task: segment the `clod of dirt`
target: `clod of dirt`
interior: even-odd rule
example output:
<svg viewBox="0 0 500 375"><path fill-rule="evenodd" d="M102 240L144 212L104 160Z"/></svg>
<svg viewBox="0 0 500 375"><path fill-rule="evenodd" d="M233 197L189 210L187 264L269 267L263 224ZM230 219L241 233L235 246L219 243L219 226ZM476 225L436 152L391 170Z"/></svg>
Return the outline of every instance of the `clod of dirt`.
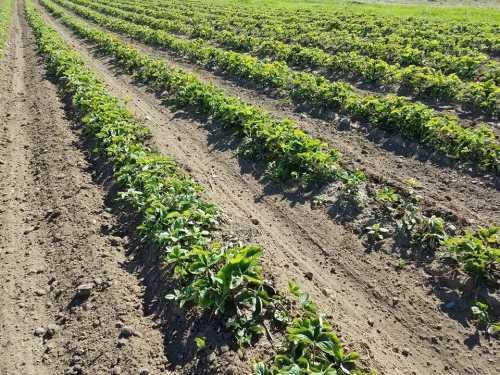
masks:
<svg viewBox="0 0 500 375"><path fill-rule="evenodd" d="M124 338L119 338L117 341L117 347L120 348L128 344L128 339Z"/></svg>
<svg viewBox="0 0 500 375"><path fill-rule="evenodd" d="M39 289L35 290L35 295L40 296L42 296L46 294L46 291L43 289Z"/></svg>
<svg viewBox="0 0 500 375"><path fill-rule="evenodd" d="M310 280L310 282L313 278L314 274L311 272L306 272L304 275L306 279Z"/></svg>
<svg viewBox="0 0 500 375"><path fill-rule="evenodd" d="M260 225L258 224L260 223L258 219L255 218L251 218L251 220L252 224L256 225Z"/></svg>
<svg viewBox="0 0 500 375"><path fill-rule="evenodd" d="M351 124L350 120L346 117L342 117L339 122L338 129L341 130L350 130L351 128Z"/></svg>
<svg viewBox="0 0 500 375"><path fill-rule="evenodd" d="M34 335L40 337L45 335L46 331L47 330L43 327L37 327L34 331Z"/></svg>
<svg viewBox="0 0 500 375"><path fill-rule="evenodd" d="M207 358L207 359L210 363L215 362L216 358L216 356L215 352L213 352L209 354Z"/></svg>
<svg viewBox="0 0 500 375"><path fill-rule="evenodd" d="M370 326L373 327L374 325L374 321L372 319L368 319L368 321L367 321Z"/></svg>
<svg viewBox="0 0 500 375"><path fill-rule="evenodd" d="M132 336L136 335L136 333L132 328L127 326L123 326L120 331L120 332L119 336L124 338L128 338Z"/></svg>
<svg viewBox="0 0 500 375"><path fill-rule="evenodd" d="M76 292L76 296L81 299L86 299L89 297L90 297L93 287L93 285L91 284L82 284L78 286Z"/></svg>
<svg viewBox="0 0 500 375"><path fill-rule="evenodd" d="M83 370L82 366L78 365L74 365L74 366L68 369L67 374L70 375L82 375L84 374L84 370Z"/></svg>
<svg viewBox="0 0 500 375"><path fill-rule="evenodd" d="M139 371L139 375L149 375L150 373L150 371L148 369L144 368L140 368Z"/></svg>
<svg viewBox="0 0 500 375"><path fill-rule="evenodd" d="M54 324L49 324L47 327L45 334L45 337L49 339L53 337L59 330L60 328L58 325Z"/></svg>

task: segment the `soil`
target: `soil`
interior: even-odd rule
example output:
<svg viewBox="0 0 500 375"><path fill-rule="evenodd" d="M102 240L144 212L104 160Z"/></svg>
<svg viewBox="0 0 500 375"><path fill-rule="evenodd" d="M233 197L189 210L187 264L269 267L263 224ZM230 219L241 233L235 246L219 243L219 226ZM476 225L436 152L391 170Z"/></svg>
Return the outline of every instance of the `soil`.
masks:
<svg viewBox="0 0 500 375"><path fill-rule="evenodd" d="M133 233L133 218L114 202L114 187L104 164L88 156L91 147L79 133L77 124L65 116L64 107L36 54L32 36L18 0L13 22L9 52L2 64L1 87L1 137L0 160L2 212L0 218L0 278L4 293L0 295L1 336L0 374L51 374L70 373L109 374L119 366L124 374L139 374L142 367L152 374L249 374L252 362L270 351L273 344L263 339L258 349L239 354L214 319L197 315L195 311L178 311L160 298L168 286L154 257ZM262 177L262 167L237 155L239 140L211 123L192 117L189 113L167 106L128 76L120 74L108 59L96 56L90 47L43 11L45 19L72 45L106 84L111 94L127 100L127 105L152 131L151 147L173 157L207 188L204 196L225 211L221 236L261 243L265 248L265 273L280 288L292 277L310 292L352 350L360 351L365 366L375 368L382 374L497 374L498 344L479 335L466 319L468 302L417 263L410 262L402 272L395 269L398 258L384 252L368 252L353 227L333 219L332 208L313 209L309 192L274 185ZM293 112L289 107L228 82L206 71L197 71L206 80L278 115L292 117L313 135L323 137L342 150L350 166L365 168L380 179L399 182L411 176L421 181L428 203L448 210L472 224L498 222L500 202L494 181L434 163L433 159L420 160L420 151L407 155L403 144L400 154L378 142L354 132L339 132L327 123ZM197 355L193 343L195 336L208 336L210 352ZM118 341L123 324L138 333L121 345ZM82 301L76 290L81 284L93 286L89 298ZM169 60L185 68L190 66Z"/></svg>

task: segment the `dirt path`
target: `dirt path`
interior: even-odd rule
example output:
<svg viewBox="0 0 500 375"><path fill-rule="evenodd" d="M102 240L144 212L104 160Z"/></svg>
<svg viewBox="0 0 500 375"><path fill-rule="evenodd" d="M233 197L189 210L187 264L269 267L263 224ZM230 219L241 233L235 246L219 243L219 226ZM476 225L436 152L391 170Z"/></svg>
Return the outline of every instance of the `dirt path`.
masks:
<svg viewBox="0 0 500 375"><path fill-rule="evenodd" d="M10 49L1 65L0 106L3 110L0 115L0 257L0 374L5 375L100 374L138 374L147 369L149 374L165 373L164 339L152 319L143 315L143 289L137 277L124 269L129 239L120 232L120 227L105 205L113 197L92 181L91 168L79 148L80 140L72 122L67 120L55 86L46 79L42 61L35 54L34 39L23 17L22 2L18 0L11 32ZM123 325L131 328L138 335L117 342ZM90 288L90 297L86 299L81 295Z"/></svg>
<svg viewBox="0 0 500 375"><path fill-rule="evenodd" d="M336 224L320 210L312 210L307 201L260 182L254 165L238 159L234 154L235 140L211 126L197 122L182 112L174 112L161 105L153 95L134 85L129 77L117 75L107 60L93 57L90 47L78 40L68 30L46 15L47 19L73 47L81 53L86 61L101 77L115 95L130 99L128 105L153 131L153 146L162 152L173 156L189 169L196 178L209 187L206 192L207 198L221 206L229 219L227 227L236 236L249 238L266 246L267 272L282 286L288 278L295 278L318 299L323 310L332 314L335 323L345 339L375 367L385 374L450 374L493 374L497 372L493 364L498 346L486 342L470 345L470 337L474 330L450 318L442 309L444 302L433 295L431 278L420 269L410 266L404 272L398 273L393 268L394 258L382 253L365 254L363 246L354 234L344 226ZM460 299L451 290L447 302ZM305 277L309 271L313 274L312 281Z"/></svg>

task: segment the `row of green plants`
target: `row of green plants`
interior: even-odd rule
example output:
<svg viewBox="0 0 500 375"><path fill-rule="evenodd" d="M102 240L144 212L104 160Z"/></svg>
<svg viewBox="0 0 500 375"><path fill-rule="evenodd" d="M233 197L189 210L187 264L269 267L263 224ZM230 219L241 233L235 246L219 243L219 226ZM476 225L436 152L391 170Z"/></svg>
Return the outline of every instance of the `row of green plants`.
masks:
<svg viewBox="0 0 500 375"><path fill-rule="evenodd" d="M261 267L262 248L258 245L222 244L212 242L212 232L218 224L219 209L199 197L203 187L195 182L170 159L152 151L143 143L149 133L137 123L121 102L107 93L105 86L85 65L79 55L66 44L57 33L46 24L29 0L26 3L27 18L35 33L38 46L46 60L49 70L57 79L62 91L80 117L85 134L95 139L97 151L107 158L114 166L115 179L121 188L120 198L128 202L142 218L138 230L158 252L166 268L175 279L177 287L167 298L175 300L182 306L189 304L222 317L242 348L250 345L263 333L263 320L276 322L276 329L285 330L283 352L276 356L275 364L256 363L255 374L362 374L356 369L357 353L347 352L330 325L317 310L307 294L302 293L294 282L290 282L290 292L302 302L300 308L291 308L293 302L282 292L277 292L265 281Z"/></svg>
<svg viewBox="0 0 500 375"><path fill-rule="evenodd" d="M453 251L446 241L469 241L469 235L452 237L448 236L444 220L437 217L424 215L418 205L420 199L416 196L404 201L400 222L411 238L413 246L434 250L437 248L448 249L448 256L456 260L456 271L465 273L479 281L488 280L496 284L498 280L498 274L494 272L498 263L498 246L497 230L493 227L487 230L493 234L483 247L471 250ZM297 342L294 332L309 332L311 335L319 330L328 329L328 324L325 328L322 320L309 317L308 310L293 314L287 314L282 310L276 311L273 306L273 317L279 321L295 322L292 326L288 328L288 336L289 342L284 356L280 354L276 358L274 367L260 363L255 367L259 374L278 374L284 369L300 373L300 365L331 371L331 366L327 364L334 358L345 358L345 360L336 360L337 366L345 362L344 368L351 365L352 355L333 356L331 351L318 354L317 346L304 337L305 342ZM229 319L229 325L237 331L237 340L240 345L247 345L260 330L253 322ZM177 300L182 304L194 301L205 306L213 306L202 298L196 293L192 294L192 290L179 288L168 297ZM179 274L189 274L190 268L184 263L186 254L182 251L175 250L167 260ZM397 201L398 197L396 193L385 190L376 196L382 202ZM196 285L201 288L207 285L205 279L197 279ZM206 258L207 254L202 252L204 259L195 267L200 267L207 262ZM312 362L303 358L316 353ZM133 191L130 199L134 199L138 192ZM329 337L334 341L334 336L327 334L320 337ZM218 250L222 245L216 245L210 249ZM303 348L306 342L313 346ZM374 232L382 233L382 231L372 228ZM211 297L210 300L220 301L215 297ZM303 295L298 299L307 300ZM203 250L199 247L196 254ZM303 324L304 319L309 321ZM258 252L258 249L252 250Z"/></svg>
<svg viewBox="0 0 500 375"><path fill-rule="evenodd" d="M495 225L485 228L480 227L475 231L468 230L458 236L455 227L439 216L425 214L421 206L422 198L417 192L418 186L418 181L408 180L406 194L402 194L392 187L384 186L377 190L372 199L379 210L374 216L376 222L364 229L368 240L376 243L385 240L390 237L397 237L406 236L409 241L409 246L416 250L418 256L445 259L445 263L454 277L460 274L469 276L475 286L485 285L497 288L500 278L500 227Z"/></svg>
<svg viewBox="0 0 500 375"><path fill-rule="evenodd" d="M240 6L236 7L232 6L217 9L217 5L197 2L191 4L183 2L169 2L167 12L163 3L144 1L139 3L126 0L119 0L118 3L132 8L138 6L146 10L161 11L167 18L169 14L183 14L185 20L193 25L207 22L219 29L229 26L236 26L247 31L252 31L257 28L266 30L267 35L278 32L283 38L311 32L340 32L366 39L401 43L405 46L426 51L437 51L449 54L461 54L473 51L479 51L497 54L500 50L500 45L497 35L499 29L488 24L456 22L432 22L424 18L413 18L383 17L367 14L347 14L343 12L305 12L298 10L294 12L283 12L277 9L270 9L253 8L245 10Z"/></svg>
<svg viewBox="0 0 500 375"><path fill-rule="evenodd" d="M342 169L339 163L341 156L338 151L329 147L326 143L311 137L301 130L289 119L277 120L268 113L235 97L226 95L224 91L210 84L206 84L194 75L173 67L161 59L150 57L109 34L90 27L86 24L66 14L63 9L48 1L41 3L67 26L83 37L96 44L101 52L112 56L119 61L121 67L165 96L167 95L180 106L187 107L199 114L210 118L216 124L239 131L244 137L244 148L246 153L253 154L256 158L267 162L270 174L281 179L291 178L308 181L316 180L349 179L349 173Z"/></svg>
<svg viewBox="0 0 500 375"><path fill-rule="evenodd" d="M151 45L160 46L188 58L193 62L237 78L242 78L262 86L279 90L282 95L291 99L296 103L305 104L320 112L335 110L364 121L391 131L397 130L404 136L417 139L429 147L444 152L453 157L475 162L485 168L498 172L499 166L500 146L497 141L493 130L484 125L473 128L463 128L456 117L440 115L423 104L414 103L405 98L396 96L379 97L359 94L348 85L342 82L331 82L313 74L302 72L295 72L282 63L265 63L254 57L209 46L206 43L178 38L168 33L100 14L84 7L73 4L64 0L54 0L59 4L66 6L77 14L111 30L120 32ZM59 13L64 12L51 1L43 0L42 3L53 12Z"/></svg>
<svg viewBox="0 0 500 375"><path fill-rule="evenodd" d="M382 85L387 91L401 91L420 98L431 99L460 104L465 108L495 116L500 115L500 88L491 80L483 82L462 82L456 74L446 75L432 68L415 66L402 67L389 64L382 60L367 57L355 52L343 52L332 55L320 49L307 47L297 44L292 45L278 41L225 30L220 31L204 28L202 34L195 28L183 23L184 14L177 19L169 12L169 21L162 17L163 11L154 11L148 8L144 9L137 6L114 4L112 6L100 5L101 0L73 0L73 2L112 16L155 29L161 30L181 32L193 39L198 37L207 38L224 48L244 52L249 52L253 55L287 63L291 67L314 70L328 78L337 76L354 80L361 80L365 83ZM142 16L137 10L148 14Z"/></svg>
<svg viewBox="0 0 500 375"><path fill-rule="evenodd" d="M221 30L231 31L237 34L247 35L247 39L257 37L271 41L278 41L297 44L307 47L315 47L329 53L336 54L342 52L354 52L369 57L404 66L414 65L431 67L445 74L450 74L454 73L461 78L467 80L492 80L498 84L500 80L500 64L485 54L469 49L460 49L461 53L452 54L448 49L443 52L431 50L427 51L419 49L405 43L404 38L392 35L390 39L384 38L372 39L352 35L347 31L324 32L313 30L308 32L298 31L295 35L293 24L275 25L268 21L264 27L255 27L245 28L245 20L233 26L226 24ZM213 20L204 21L200 20L193 24L176 25L176 21L167 19L164 23L164 27L168 27L170 31L176 32L186 28L193 29L192 33L204 37L211 37L214 30ZM155 11L151 9L144 9L144 13L153 16ZM226 22L234 24L235 20L228 17ZM299 21L296 25L303 25L305 21ZM431 45L436 44L432 41L427 42Z"/></svg>
<svg viewBox="0 0 500 375"><path fill-rule="evenodd" d="M0 13L0 58L2 58L4 54L4 48L9 35L10 23L12 11L14 0L3 0L0 4L1 4Z"/></svg>
<svg viewBox="0 0 500 375"><path fill-rule="evenodd" d="M410 183L408 196L405 200L396 191L386 190L381 190L374 199L397 221L398 228L410 238L413 246L420 249L435 251L442 247L449 249L448 254L458 254L458 251L452 251L448 241L451 238L446 231L446 224L444 219L434 216L428 216L423 213L421 206L421 198L415 191ZM492 281L496 280L498 276L484 269L496 269L488 265L498 263L498 254L494 247L486 246L475 252L465 252L464 257L454 256L458 268L472 277L476 275L481 280L487 275ZM99 49L105 43L106 52L116 47L107 47L108 44L118 44L123 49L130 48L110 36L88 27L83 23L65 15L60 8L50 8L50 10L68 26L84 37L98 44ZM345 195L345 199L356 199L359 192L359 187L364 181L364 176L354 174L349 180L345 179L346 190L350 192ZM473 271L467 264L470 259L474 262L483 257L490 260L483 262L483 271L480 272L481 266ZM383 228L371 226L369 236L383 235ZM114 53L126 67L129 63L123 61L123 57ZM458 236L455 240L470 238L468 233L464 236ZM161 85L161 90L165 89ZM129 56L128 52L125 56Z"/></svg>

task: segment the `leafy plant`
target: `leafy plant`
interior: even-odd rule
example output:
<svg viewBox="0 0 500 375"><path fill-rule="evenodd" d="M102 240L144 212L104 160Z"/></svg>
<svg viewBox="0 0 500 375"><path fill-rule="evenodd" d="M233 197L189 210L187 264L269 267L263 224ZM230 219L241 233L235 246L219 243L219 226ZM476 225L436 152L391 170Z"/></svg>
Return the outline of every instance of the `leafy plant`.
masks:
<svg viewBox="0 0 500 375"><path fill-rule="evenodd" d="M399 194L398 194L394 188L388 186L384 186L384 187L378 190L376 194L376 198L378 202L385 203L397 203L400 198Z"/></svg>
<svg viewBox="0 0 500 375"><path fill-rule="evenodd" d="M432 250L436 249L448 238L447 234L445 230L445 221L441 218L434 215L427 217L423 215L419 217L419 218L413 230L412 235L412 241L414 245Z"/></svg>
<svg viewBox="0 0 500 375"><path fill-rule="evenodd" d="M450 238L443 243L443 255L450 257L455 260L458 267L470 276L479 281L484 281L496 284L498 281L500 270L499 266L500 262L500 227L493 226L488 228L484 228L480 227L477 232L467 231L464 235Z"/></svg>
<svg viewBox="0 0 500 375"><path fill-rule="evenodd" d="M74 4L65 0L55 0L60 4L93 21L114 31L121 32L146 43L154 42L155 46L161 46L190 59L193 63L201 63L205 66L225 72L230 75L270 87L283 93L299 103L305 103L320 111L333 108L352 116L364 119L371 124L391 130L398 129L402 135L419 139L428 146L458 158L477 162L481 167L497 171L500 146L492 129L485 125L474 128L463 128L456 117L442 116L421 103L414 103L402 97L382 97L358 94L353 88L343 82L331 82L312 73L295 72L279 61L271 63L263 62L255 57L221 49L199 40L186 40L144 25L150 25L161 28L153 17L145 17L129 12L124 12L108 6L91 4L86 0L74 0L109 15L104 16L85 7ZM449 94L452 83L448 82L442 88L429 90L433 92ZM476 59L467 57L464 61L470 63L467 74L479 66ZM447 55L445 59L440 58L439 69L450 60ZM55 7L47 0L41 2L51 10ZM453 62L460 65L463 59L458 56ZM66 15L63 20L71 27L71 23ZM436 58L436 52L432 52L432 58ZM381 45L377 47L383 50L385 46ZM441 82L439 78L432 82ZM124 21L122 18L133 21Z"/></svg>
<svg viewBox="0 0 500 375"><path fill-rule="evenodd" d="M367 234L370 240L379 241L383 240L386 237L390 234L390 230L381 226L381 224L377 223L366 228L367 232Z"/></svg>
<svg viewBox="0 0 500 375"><path fill-rule="evenodd" d="M203 350L206 346L206 338L204 337L196 337L195 339L195 343L198 350Z"/></svg>
<svg viewBox="0 0 500 375"><path fill-rule="evenodd" d="M356 362L359 356L355 351L347 354L338 337L333 332L331 325L321 316L317 314L316 306L310 299L309 295L302 293L296 283L290 281L289 286L290 293L297 297L302 308L302 315L294 319L288 328L286 337L287 345L286 351L275 356L273 365L269 366L262 362L257 362L254 368L256 374L265 375L294 374L304 375L309 374L340 375L357 374L361 373L356 368Z"/></svg>
<svg viewBox="0 0 500 375"><path fill-rule="evenodd" d="M490 307L485 303L479 302L481 301L476 301L474 305L471 308L472 316L476 321L479 328L484 328L487 333L492 336L496 335L500 330L500 322L494 322L491 318L488 311Z"/></svg>

